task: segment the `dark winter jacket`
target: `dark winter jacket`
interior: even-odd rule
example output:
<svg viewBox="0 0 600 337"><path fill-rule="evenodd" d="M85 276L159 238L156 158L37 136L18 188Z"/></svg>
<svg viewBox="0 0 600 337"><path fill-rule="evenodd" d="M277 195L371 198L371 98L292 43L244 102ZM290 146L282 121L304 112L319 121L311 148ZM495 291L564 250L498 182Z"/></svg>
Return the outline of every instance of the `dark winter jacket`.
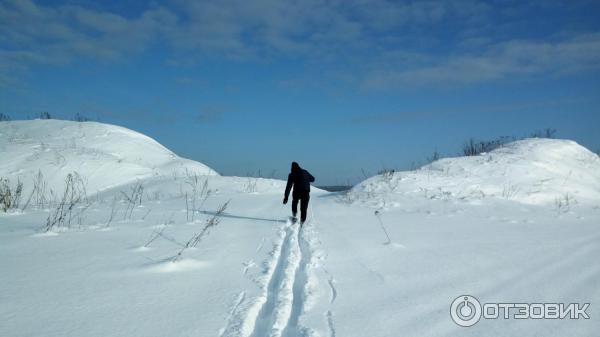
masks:
<svg viewBox="0 0 600 337"><path fill-rule="evenodd" d="M285 193L285 197L287 200L290 190L294 188L293 195L298 195L310 192L310 183L315 181L315 178L307 171L303 169L294 161L292 164L291 172L288 176L288 178Z"/></svg>

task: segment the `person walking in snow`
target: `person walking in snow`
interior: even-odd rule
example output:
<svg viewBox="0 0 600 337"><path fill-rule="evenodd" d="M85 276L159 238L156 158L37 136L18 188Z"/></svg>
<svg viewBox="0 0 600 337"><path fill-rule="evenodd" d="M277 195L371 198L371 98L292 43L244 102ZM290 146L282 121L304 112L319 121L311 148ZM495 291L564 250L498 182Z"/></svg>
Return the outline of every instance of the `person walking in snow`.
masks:
<svg viewBox="0 0 600 337"><path fill-rule="evenodd" d="M287 204L288 198L290 191L293 186L292 199L292 212L294 219L296 219L298 202L300 202L300 207L301 215L300 222L302 226L306 220L307 210L310 197L310 183L315 181L315 178L307 171L301 168L298 163L292 161L291 167L291 171L288 177L283 203L283 204Z"/></svg>

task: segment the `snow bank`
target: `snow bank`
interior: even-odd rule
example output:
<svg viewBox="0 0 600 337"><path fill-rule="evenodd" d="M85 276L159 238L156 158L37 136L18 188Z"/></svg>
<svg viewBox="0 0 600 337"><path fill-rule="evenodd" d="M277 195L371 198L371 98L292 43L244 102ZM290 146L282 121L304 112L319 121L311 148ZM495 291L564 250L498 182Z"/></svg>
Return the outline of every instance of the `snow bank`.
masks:
<svg viewBox="0 0 600 337"><path fill-rule="evenodd" d="M41 171L48 183L48 190L62 191L66 174L73 172L79 173L87 182L88 194L141 179L159 176L182 176L188 171L203 175L218 175L214 170L200 163L181 158L154 140L142 134L122 127L96 122L78 122L55 120L30 120L21 121L0 122L0 151L2 155L0 162L0 177L8 178L12 181L19 179L25 183L25 189L30 188L34 177Z"/></svg>
<svg viewBox="0 0 600 337"><path fill-rule="evenodd" d="M541 139L526 139L511 143L493 151L476 156L440 159L415 171L399 172L380 175L368 179L354 187L347 195L350 201L357 201L377 207L388 206L396 206L410 199L427 199L460 200L475 203L488 198L499 198L508 199L527 204L594 202L600 201L600 157L571 140Z"/></svg>

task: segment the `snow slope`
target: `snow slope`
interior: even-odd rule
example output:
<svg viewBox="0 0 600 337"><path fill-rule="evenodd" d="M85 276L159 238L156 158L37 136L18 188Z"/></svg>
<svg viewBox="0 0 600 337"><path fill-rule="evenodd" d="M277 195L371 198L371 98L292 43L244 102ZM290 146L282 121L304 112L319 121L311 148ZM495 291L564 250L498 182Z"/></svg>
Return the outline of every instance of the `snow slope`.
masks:
<svg viewBox="0 0 600 337"><path fill-rule="evenodd" d="M78 122L55 120L33 120L0 122L0 150L4 158L0 162L0 176L29 183L40 170L48 182L48 188L57 191L62 189L65 177L68 173L77 172L87 180L89 193L120 185L139 179L158 176L184 175L186 171L204 175L217 175L215 171L200 163L179 157L149 137L125 128L96 122Z"/></svg>
<svg viewBox="0 0 600 337"><path fill-rule="evenodd" d="M285 181L212 175L170 174L171 168L206 168L202 164L181 160L150 139L126 130L114 132L101 148L91 130L116 130L121 128L94 123L30 121L1 124L3 149L12 149L13 157L1 156L2 174L19 174L25 183L39 170L52 170L56 176L74 168L92 175L88 180L102 190L81 209L81 221L47 233L42 230L55 205L32 206L22 211L0 214L0 336L146 337L181 336L257 337L523 336L595 336L600 329L598 315L600 268L600 199L595 198L597 161L571 141L528 140L481 157L446 159L431 165L443 169L396 173L392 179L373 177L346 195L313 189L308 221L302 229L288 221L289 206L281 203ZM482 320L470 329L457 326L449 317L450 302L463 293L475 296L482 302L570 302L591 303L589 320ZM59 136L62 130L77 130L87 136L78 139L77 146L55 146L53 151L66 160L55 166L43 151L27 148L24 139L45 139L37 133ZM179 262L171 261L192 236L202 231L217 208L225 202L230 202L218 225L193 248L185 249ZM508 197L496 194L506 177L520 185L518 191L532 191L540 180L553 178L536 193L513 193ZM189 207L195 178L211 192L190 216ZM122 195L138 184L145 186L142 202L131 208ZM564 207L548 201L551 194L572 192L581 202ZM119 153L134 169L122 173L109 153ZM27 161L14 148L19 145L47 160ZM486 194L461 193L461 189L476 181ZM556 155L582 159L552 163L547 151L556 151ZM129 143L109 150L119 136ZM102 153L95 159L88 151L77 152L81 147ZM517 152L532 151L518 161ZM410 189L427 186L427 194ZM145 152L134 151L135 146L145 147ZM504 174L497 167L511 168Z"/></svg>
<svg viewBox="0 0 600 337"><path fill-rule="evenodd" d="M489 198L508 199L529 204L544 204L553 203L566 198L574 202L592 202L600 200L600 157L571 140L540 139L526 139L508 144L491 152L476 156L440 159L415 171L401 172L373 177L354 187L348 197L352 199L362 200L380 208L386 201L392 205L398 205L404 201L414 199L451 199L474 203L478 203Z"/></svg>

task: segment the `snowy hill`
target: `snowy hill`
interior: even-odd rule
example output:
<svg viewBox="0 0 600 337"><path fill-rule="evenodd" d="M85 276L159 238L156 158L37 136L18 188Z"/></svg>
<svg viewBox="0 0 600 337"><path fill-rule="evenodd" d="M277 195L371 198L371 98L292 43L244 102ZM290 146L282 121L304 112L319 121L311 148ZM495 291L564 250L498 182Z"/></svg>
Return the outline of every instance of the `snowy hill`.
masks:
<svg viewBox="0 0 600 337"><path fill-rule="evenodd" d="M19 179L29 186L32 178L40 171L48 182L48 188L58 192L63 188L65 176L69 173L76 172L87 180L89 193L124 184L140 179L159 176L183 175L186 171L204 175L218 175L215 171L203 164L179 157L152 139L140 133L118 126L94 122L77 122L57 120L29 120L21 121L0 122L0 151L3 157L0 163L0 177L8 178L12 181Z"/></svg>
<svg viewBox="0 0 600 337"><path fill-rule="evenodd" d="M500 198L528 204L545 204L569 200L569 202L584 202L600 200L600 157L573 141L549 139L526 139L508 144L493 151L476 156L440 159L415 171L389 173L372 177L354 187L347 197L378 207L399 205L407 200L430 199L455 200L477 203L490 198Z"/></svg>

